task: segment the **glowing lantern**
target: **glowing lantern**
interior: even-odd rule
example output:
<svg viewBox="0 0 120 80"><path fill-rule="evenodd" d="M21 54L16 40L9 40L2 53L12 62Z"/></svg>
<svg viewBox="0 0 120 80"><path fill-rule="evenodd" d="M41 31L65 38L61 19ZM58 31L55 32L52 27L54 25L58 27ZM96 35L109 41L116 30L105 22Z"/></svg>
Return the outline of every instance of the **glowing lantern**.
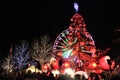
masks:
<svg viewBox="0 0 120 80"><path fill-rule="evenodd" d="M67 63L65 63L65 67L69 67L69 64Z"/></svg>
<svg viewBox="0 0 120 80"><path fill-rule="evenodd" d="M70 63L69 62L65 62L64 65L65 68L69 68L70 67Z"/></svg>
<svg viewBox="0 0 120 80"><path fill-rule="evenodd" d="M88 68L91 69L95 69L97 66L98 65L94 62L93 62L89 64Z"/></svg>
<svg viewBox="0 0 120 80"><path fill-rule="evenodd" d="M98 65L96 63L92 63L92 65L94 68Z"/></svg>

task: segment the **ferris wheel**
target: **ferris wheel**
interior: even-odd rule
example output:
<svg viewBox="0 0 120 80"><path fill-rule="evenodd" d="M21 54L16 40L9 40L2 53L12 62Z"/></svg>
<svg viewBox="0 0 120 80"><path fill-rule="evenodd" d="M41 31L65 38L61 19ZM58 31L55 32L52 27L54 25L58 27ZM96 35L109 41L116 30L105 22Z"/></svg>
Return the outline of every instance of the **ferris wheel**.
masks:
<svg viewBox="0 0 120 80"><path fill-rule="evenodd" d="M72 30L68 29L67 29L65 30L61 33L59 34L54 43L53 49L53 53L55 53L57 55L61 56L61 57L66 59L70 57L73 57L72 51L73 53L74 47L73 46L75 45L77 41L77 37L74 36L76 35L74 35ZM75 56L74 55L74 57L75 57Z"/></svg>

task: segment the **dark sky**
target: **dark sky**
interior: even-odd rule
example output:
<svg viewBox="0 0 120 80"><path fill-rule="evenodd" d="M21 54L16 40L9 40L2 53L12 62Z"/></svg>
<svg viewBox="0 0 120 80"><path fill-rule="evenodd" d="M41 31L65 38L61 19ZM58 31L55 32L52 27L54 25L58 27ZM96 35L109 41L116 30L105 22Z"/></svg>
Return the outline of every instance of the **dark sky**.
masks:
<svg viewBox="0 0 120 80"><path fill-rule="evenodd" d="M120 26L119 20L120 16L118 12L119 10L118 5L115 5L113 8L114 3L109 0L46 0L41 0L39 1L29 1L19 2L19 0L16 4L16 8L14 10L10 8L8 8L5 10L3 10L3 17L4 17L2 21L4 25L3 29L0 30L1 41L0 42L0 52L3 57L5 53L6 54L7 54L9 50L11 44L14 44L20 40L24 38L30 40L31 40L44 34L48 34L53 41L54 41L57 36L64 30L68 28L69 24L71 23L70 20L73 15L74 15L75 11L73 5L74 2L77 1L79 5L79 12L83 17L87 26L86 27L92 36L95 41L97 49L98 48L99 48L103 49L109 46L110 46L111 41L113 38L113 29L116 27Z"/></svg>

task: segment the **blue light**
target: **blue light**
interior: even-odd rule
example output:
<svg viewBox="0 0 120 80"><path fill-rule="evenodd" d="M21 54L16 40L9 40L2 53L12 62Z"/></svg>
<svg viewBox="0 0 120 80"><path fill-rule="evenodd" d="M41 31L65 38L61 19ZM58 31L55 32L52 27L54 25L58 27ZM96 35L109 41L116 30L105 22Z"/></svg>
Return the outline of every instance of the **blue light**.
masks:
<svg viewBox="0 0 120 80"><path fill-rule="evenodd" d="M78 9L79 7L77 3L74 3L74 7L76 12L78 12Z"/></svg>

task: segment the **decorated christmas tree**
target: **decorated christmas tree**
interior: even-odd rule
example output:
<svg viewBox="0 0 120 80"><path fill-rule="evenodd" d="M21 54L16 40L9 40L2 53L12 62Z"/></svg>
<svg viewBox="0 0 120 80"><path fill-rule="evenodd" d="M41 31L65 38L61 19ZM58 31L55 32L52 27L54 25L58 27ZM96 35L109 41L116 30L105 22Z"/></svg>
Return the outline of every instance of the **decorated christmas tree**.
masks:
<svg viewBox="0 0 120 80"><path fill-rule="evenodd" d="M69 62L69 65L72 65L72 68L79 68L81 70L89 70L93 71L94 69L94 72L99 73L103 71L101 70L109 70L111 67L111 63L112 65L110 57L107 54L106 56L107 52L111 49L107 48L106 50L102 50L96 49L96 46L94 41L92 37L88 31L86 27L86 25L82 16L78 13L78 9L79 7L77 3L74 3L75 12L77 12L72 16L71 20L71 24L70 24L68 29L64 30L63 32L59 34L54 43L53 49L53 53L55 54L56 59L61 60L62 60L64 66L65 62ZM109 63L107 62L110 61Z"/></svg>

